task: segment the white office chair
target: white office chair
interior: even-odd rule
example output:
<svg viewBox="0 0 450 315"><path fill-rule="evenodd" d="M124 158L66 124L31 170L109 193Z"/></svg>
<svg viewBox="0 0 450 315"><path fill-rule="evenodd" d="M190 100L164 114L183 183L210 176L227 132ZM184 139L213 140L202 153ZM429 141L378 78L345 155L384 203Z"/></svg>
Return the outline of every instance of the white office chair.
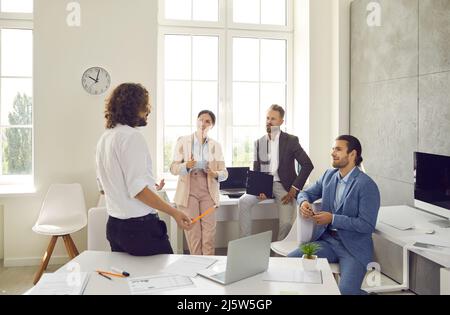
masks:
<svg viewBox="0 0 450 315"><path fill-rule="evenodd" d="M273 242L271 243L271 247L272 251L281 256L286 256L297 248L299 244L297 236L297 219L296 219L290 231L283 241L279 241Z"/></svg>
<svg viewBox="0 0 450 315"><path fill-rule="evenodd" d="M106 207L97 207L89 210L88 215L88 250L99 251L111 251L110 245L106 237L106 227L108 219L108 215Z"/></svg>
<svg viewBox="0 0 450 315"><path fill-rule="evenodd" d="M106 202L104 194L100 194L99 197L97 204L98 209L99 208L102 207L106 207Z"/></svg>
<svg viewBox="0 0 450 315"><path fill-rule="evenodd" d="M313 224L311 221L301 220L301 218L299 222L299 215L297 211L297 217L292 226L290 231L284 240L280 241L272 242L271 247L272 251L281 256L286 256L293 251L298 248L300 243L305 243L310 241L312 237L313 228ZM337 282L339 282L340 268L339 263L330 263L330 267L333 274Z"/></svg>
<svg viewBox="0 0 450 315"><path fill-rule="evenodd" d="M68 254L71 259L79 255L79 253L70 235L80 230L85 227L87 223L87 219L85 201L83 191L80 184L77 183L73 184L54 184L50 186L42 205L38 220L31 230L42 235L52 236L46 252L44 254L40 267L35 276L33 283L36 284L40 279L43 273L46 269L57 241L58 237L62 237Z"/></svg>

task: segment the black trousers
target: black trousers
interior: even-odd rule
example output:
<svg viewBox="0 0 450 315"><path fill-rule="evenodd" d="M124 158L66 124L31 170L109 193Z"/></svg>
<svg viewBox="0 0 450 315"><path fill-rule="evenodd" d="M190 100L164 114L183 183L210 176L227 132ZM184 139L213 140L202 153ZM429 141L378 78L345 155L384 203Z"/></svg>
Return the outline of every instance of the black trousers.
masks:
<svg viewBox="0 0 450 315"><path fill-rule="evenodd" d="M167 233L167 228L165 223L155 214L150 214L144 217L121 220L110 216L107 225L107 238L110 243L111 249L114 252L125 252L134 256L149 256L161 254L173 254Z"/></svg>

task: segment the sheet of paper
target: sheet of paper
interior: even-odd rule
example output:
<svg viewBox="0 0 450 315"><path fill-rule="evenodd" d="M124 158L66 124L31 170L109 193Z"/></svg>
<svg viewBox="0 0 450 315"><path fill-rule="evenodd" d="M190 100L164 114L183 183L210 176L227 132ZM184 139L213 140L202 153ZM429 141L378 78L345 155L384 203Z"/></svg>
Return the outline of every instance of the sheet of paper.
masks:
<svg viewBox="0 0 450 315"><path fill-rule="evenodd" d="M189 277L185 276L171 275L157 275L153 276L134 278L128 279L128 284L132 295L143 295L154 294L159 293L163 291L178 289L194 285L192 281Z"/></svg>
<svg viewBox="0 0 450 315"><path fill-rule="evenodd" d="M433 245L444 247L449 249L450 251L450 241L447 237L440 235L417 235L415 236L405 237L405 240L411 244L418 243L428 244Z"/></svg>
<svg viewBox="0 0 450 315"><path fill-rule="evenodd" d="M263 281L284 282L302 283L309 284L321 284L323 283L322 279L322 275L320 270L314 271L292 270L269 270L263 275Z"/></svg>
<svg viewBox="0 0 450 315"><path fill-rule="evenodd" d="M437 245L430 244L418 242L416 242L412 244L412 247L420 250L424 250L439 254L447 255L450 256L450 247L446 247Z"/></svg>
<svg viewBox="0 0 450 315"><path fill-rule="evenodd" d="M35 287L30 290L29 295L82 295L85 288L87 284L89 277L89 273L47 273L43 274L40 280Z"/></svg>
<svg viewBox="0 0 450 315"><path fill-rule="evenodd" d="M195 277L199 271L206 269L213 265L217 260L212 258L202 257L198 257L184 256L179 259L170 265L162 271L163 273L170 274L186 276L191 277Z"/></svg>

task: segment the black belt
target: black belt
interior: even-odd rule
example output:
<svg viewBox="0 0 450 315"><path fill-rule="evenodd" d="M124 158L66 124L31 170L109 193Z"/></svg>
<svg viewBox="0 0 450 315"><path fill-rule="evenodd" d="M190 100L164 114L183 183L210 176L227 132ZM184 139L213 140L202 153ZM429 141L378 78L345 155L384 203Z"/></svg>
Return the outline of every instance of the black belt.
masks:
<svg viewBox="0 0 450 315"><path fill-rule="evenodd" d="M151 213L145 216L134 218L125 219L121 219L115 218L110 216L111 219L116 220L122 222L142 222L149 221L157 219L159 219L159 217L157 213L153 214Z"/></svg>

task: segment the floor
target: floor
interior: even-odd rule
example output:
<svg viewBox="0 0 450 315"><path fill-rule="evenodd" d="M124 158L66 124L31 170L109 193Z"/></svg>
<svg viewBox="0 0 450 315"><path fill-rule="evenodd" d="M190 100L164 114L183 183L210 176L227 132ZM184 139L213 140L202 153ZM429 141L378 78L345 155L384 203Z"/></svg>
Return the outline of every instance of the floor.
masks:
<svg viewBox="0 0 450 315"><path fill-rule="evenodd" d="M3 261L0 260L0 295L19 295L24 293L30 289L33 285L33 281L35 274L38 269L38 266L26 267L3 267ZM53 272L60 268L60 265L52 265L48 267L47 272Z"/></svg>
<svg viewBox="0 0 450 315"><path fill-rule="evenodd" d="M3 267L3 261L0 260L0 295L19 295L24 293L30 289L33 286L32 282L34 278L35 273L39 266L25 267ZM394 281L382 275L381 280L382 285L388 285L395 284ZM414 293L409 291L405 292L401 292L383 293L383 295L413 295ZM53 272L60 268L60 265L52 265L48 267L47 272ZM226 249L220 250L215 254L220 255L225 253Z"/></svg>

